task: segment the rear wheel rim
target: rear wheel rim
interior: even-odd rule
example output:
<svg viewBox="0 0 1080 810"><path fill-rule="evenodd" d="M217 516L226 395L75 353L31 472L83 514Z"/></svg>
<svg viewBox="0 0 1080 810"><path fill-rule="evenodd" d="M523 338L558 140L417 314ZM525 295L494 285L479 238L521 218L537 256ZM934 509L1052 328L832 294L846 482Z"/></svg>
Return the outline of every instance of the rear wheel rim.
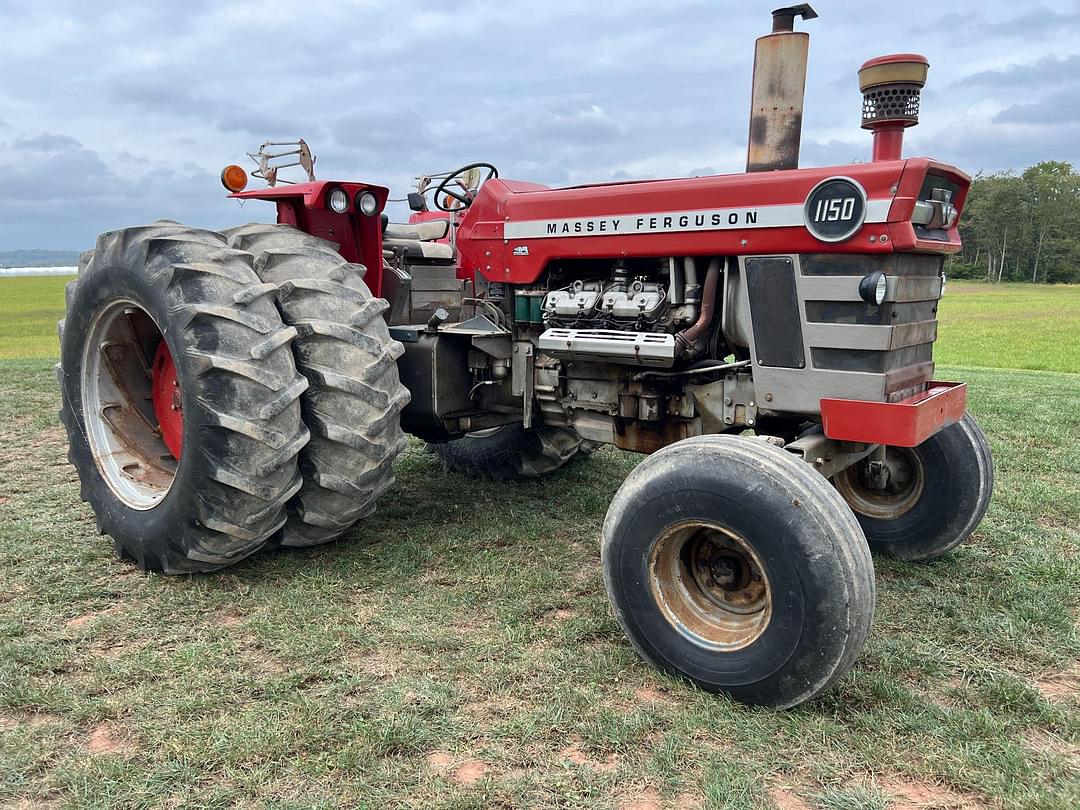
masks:
<svg viewBox="0 0 1080 810"><path fill-rule="evenodd" d="M163 355L158 347L166 344L159 327L145 310L129 298L110 301L101 309L90 325L83 355L81 389L83 412L88 446L100 474L115 496L125 505L135 510L147 510L157 505L169 491L176 474L177 458L163 438L162 420L158 419L155 383L161 384L165 379L164 367L173 363L166 346ZM169 382L169 388L175 388L176 416L171 420L173 429L182 432L182 401L179 385ZM176 381L174 365L171 380ZM160 360L162 371L156 369Z"/></svg>
<svg viewBox="0 0 1080 810"><path fill-rule="evenodd" d="M772 592L764 566L750 544L739 534L716 524L694 521L675 525L664 531L653 545L649 562L650 586L655 600L666 620L686 639L699 646L718 651L732 651L746 647L756 641L768 626L772 612Z"/></svg>
<svg viewBox="0 0 1080 810"><path fill-rule="evenodd" d="M926 474L924 465L918 455L911 448L886 447L885 463L890 475L884 489L874 489L868 481L868 462L864 461L841 472L834 479L836 488L854 511L865 516L882 520L894 520L909 512L920 501L925 488Z"/></svg>

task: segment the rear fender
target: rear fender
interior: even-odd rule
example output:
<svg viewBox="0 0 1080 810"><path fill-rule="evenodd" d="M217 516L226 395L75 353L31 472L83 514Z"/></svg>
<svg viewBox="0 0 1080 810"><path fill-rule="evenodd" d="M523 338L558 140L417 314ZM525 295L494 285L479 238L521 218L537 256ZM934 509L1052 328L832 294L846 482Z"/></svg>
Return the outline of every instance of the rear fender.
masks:
<svg viewBox="0 0 1080 810"><path fill-rule="evenodd" d="M235 193L228 196L242 200L256 199L274 202L277 208L277 223L290 225L300 230L335 243L340 253L347 261L365 265L367 269L365 281L374 294L382 298L382 232L380 214L385 206L389 192L386 187L366 183L338 181L317 181L283 185ZM342 188L350 199L350 210L342 214L331 211L327 204L327 196L335 188ZM371 216L360 213L356 205L357 196L365 190L374 194L378 203L376 212Z"/></svg>

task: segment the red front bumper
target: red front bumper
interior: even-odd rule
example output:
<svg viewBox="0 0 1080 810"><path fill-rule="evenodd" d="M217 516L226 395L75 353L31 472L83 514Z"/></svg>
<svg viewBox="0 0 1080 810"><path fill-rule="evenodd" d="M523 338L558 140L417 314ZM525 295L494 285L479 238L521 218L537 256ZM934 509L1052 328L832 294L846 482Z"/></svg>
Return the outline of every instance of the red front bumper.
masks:
<svg viewBox="0 0 1080 810"><path fill-rule="evenodd" d="M820 407L824 433L829 439L905 447L915 447L945 427L958 421L964 416L966 405L966 384L936 381L928 383L927 391L895 403L823 398Z"/></svg>

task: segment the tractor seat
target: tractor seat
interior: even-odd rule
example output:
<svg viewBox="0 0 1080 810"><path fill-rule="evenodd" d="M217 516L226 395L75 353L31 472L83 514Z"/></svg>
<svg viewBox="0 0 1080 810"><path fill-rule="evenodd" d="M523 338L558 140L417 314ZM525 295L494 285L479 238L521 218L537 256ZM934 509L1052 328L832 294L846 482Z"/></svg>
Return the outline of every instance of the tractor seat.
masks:
<svg viewBox="0 0 1080 810"><path fill-rule="evenodd" d="M424 222L406 224L386 223L383 229L383 245L384 249L402 253L406 259L434 261L455 261L456 251L452 245L436 241L446 237L450 224L448 220L432 220Z"/></svg>
<svg viewBox="0 0 1080 810"><path fill-rule="evenodd" d="M449 229L449 220L431 220L423 222L406 224L388 223L384 226L383 234L385 238L403 240L426 241L436 241L446 237Z"/></svg>

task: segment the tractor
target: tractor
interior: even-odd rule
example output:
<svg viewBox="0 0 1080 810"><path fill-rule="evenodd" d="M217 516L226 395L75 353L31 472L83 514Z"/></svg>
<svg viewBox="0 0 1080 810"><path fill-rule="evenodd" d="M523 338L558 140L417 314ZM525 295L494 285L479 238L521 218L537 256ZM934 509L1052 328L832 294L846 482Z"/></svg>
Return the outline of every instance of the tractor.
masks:
<svg viewBox="0 0 1080 810"><path fill-rule="evenodd" d="M548 475L606 444L647 455L618 488L602 525L601 560L610 604L629 640L647 662L703 688L751 704L785 709L818 696L851 669L871 629L876 595L872 552L921 561L946 553L970 536L988 508L994 477L988 444L966 407L966 385L935 379L933 353L946 256L961 249L957 227L971 178L950 164L902 155L904 129L916 124L929 61L915 53L872 58L859 68L863 126L874 136L870 161L845 166L798 168L809 37L794 22L817 15L805 4L773 11L772 32L756 40L746 173L557 188L503 178L487 163L418 179L407 223L387 221L388 188L367 182L315 180L315 161L305 141L283 151L269 141L254 156L267 187L248 190L246 170L231 164L221 177L232 198L273 202L277 221L215 232L166 221L102 233L67 289L58 372L70 456L101 533L143 570L177 574L217 571L265 548L313 546L343 536L392 488L394 462L413 434L450 470L499 481ZM278 176L289 165L307 172L297 183Z"/></svg>

